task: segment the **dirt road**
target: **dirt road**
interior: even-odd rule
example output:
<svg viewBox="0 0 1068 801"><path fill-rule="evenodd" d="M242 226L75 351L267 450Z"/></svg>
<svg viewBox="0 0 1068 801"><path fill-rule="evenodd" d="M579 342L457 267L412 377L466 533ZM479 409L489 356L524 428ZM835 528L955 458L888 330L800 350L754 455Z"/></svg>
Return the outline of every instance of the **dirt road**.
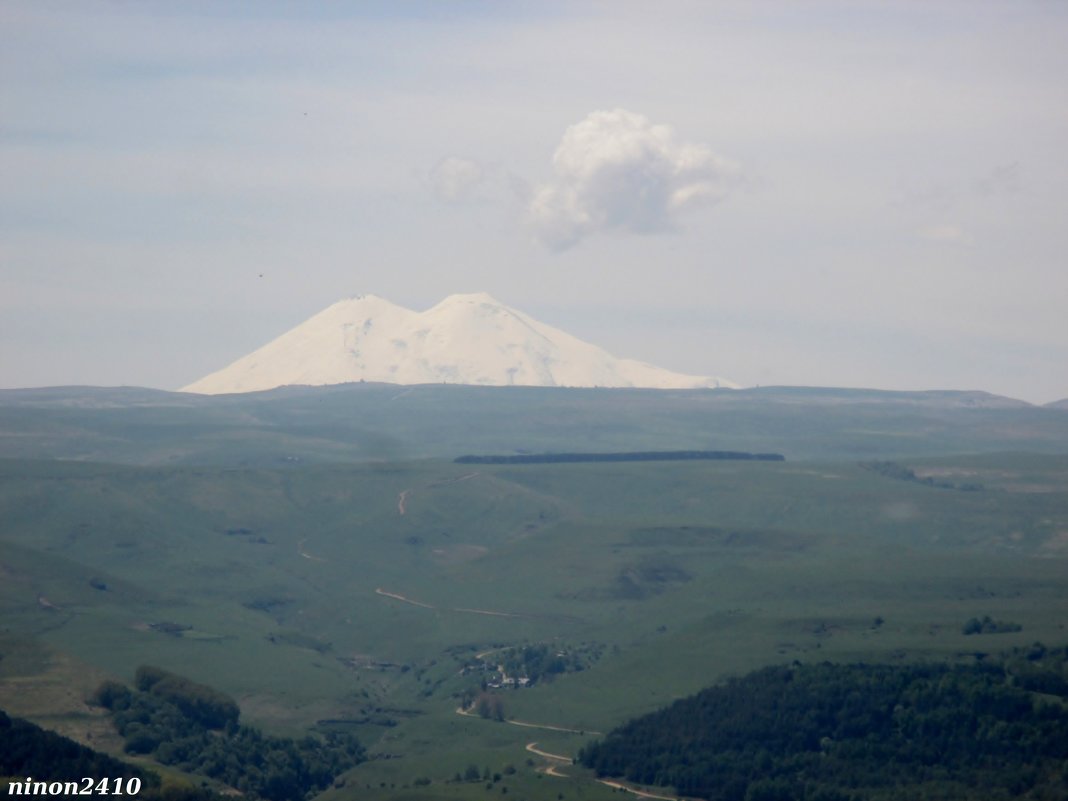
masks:
<svg viewBox="0 0 1068 801"><path fill-rule="evenodd" d="M572 763L572 758L565 756L546 752L537 748L537 741L532 741L526 745L526 750L530 752L546 758L548 759L560 761L570 764Z"/></svg>
<svg viewBox="0 0 1068 801"><path fill-rule="evenodd" d="M519 614L467 608L454 608L450 611L465 613L479 614L483 615L512 618L519 618L524 616Z"/></svg>
<svg viewBox="0 0 1068 801"><path fill-rule="evenodd" d="M436 609L432 605L414 600L399 594L386 591L381 588L376 588L375 592L380 595L404 602L416 606L429 609Z"/></svg>
<svg viewBox="0 0 1068 801"><path fill-rule="evenodd" d="M474 614L507 618L516 618L531 617L526 615L489 610L469 608L442 608L446 611L468 614ZM378 587L375 592L380 595L427 609L440 609L433 605L415 600L398 593L390 592ZM323 560L305 553L301 550L301 555L311 559Z"/></svg>
<svg viewBox="0 0 1068 801"><path fill-rule="evenodd" d="M502 721L505 723L526 728L530 728L571 733L582 734L601 735L601 732L585 729L576 729L550 725L546 724L538 724L512 719ZM461 706L456 708L455 712L459 715L469 717L479 717L477 714ZM566 759L570 762L570 758L563 757Z"/></svg>

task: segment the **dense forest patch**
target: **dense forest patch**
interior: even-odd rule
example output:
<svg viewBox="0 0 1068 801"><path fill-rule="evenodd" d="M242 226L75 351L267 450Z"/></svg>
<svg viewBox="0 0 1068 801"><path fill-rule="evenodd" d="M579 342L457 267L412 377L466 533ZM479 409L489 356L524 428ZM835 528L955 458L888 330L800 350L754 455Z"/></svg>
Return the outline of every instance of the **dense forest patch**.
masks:
<svg viewBox="0 0 1068 801"><path fill-rule="evenodd" d="M705 690L656 713L631 721L580 752L579 761L602 776L622 777L637 783L674 787L680 794L720 801L834 801L900 798L1039 799L1068 797L1064 761L1068 756L1068 684L1065 680L1068 651L1037 645L1025 652L1015 652L1004 659L964 666L828 664L769 667Z"/></svg>
<svg viewBox="0 0 1068 801"><path fill-rule="evenodd" d="M135 691L117 682L104 682L91 700L110 711L127 753L151 755L156 761L223 782L251 797L276 801L295 801L330 787L335 777L364 760L364 750L358 741L347 733L332 730L321 736L310 735L299 740L270 736L238 723L239 709L234 701L221 692L152 666L138 668Z"/></svg>

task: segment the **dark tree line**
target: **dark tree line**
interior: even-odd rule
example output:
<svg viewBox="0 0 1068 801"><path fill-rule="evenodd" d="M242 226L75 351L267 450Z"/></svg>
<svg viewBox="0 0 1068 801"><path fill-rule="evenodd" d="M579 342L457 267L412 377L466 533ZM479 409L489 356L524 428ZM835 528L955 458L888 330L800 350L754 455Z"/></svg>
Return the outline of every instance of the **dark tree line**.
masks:
<svg viewBox="0 0 1068 801"><path fill-rule="evenodd" d="M151 755L158 762L220 781L250 796L275 801L299 801L330 786L336 776L364 760L364 749L353 736L338 731L296 739L270 736L238 723L237 705L228 696L157 668L143 667L138 670L135 691L115 682L106 682L95 692L93 700L110 711L127 753Z"/></svg>
<svg viewBox="0 0 1068 801"><path fill-rule="evenodd" d="M1068 708L1064 699L1041 700L1020 686L1005 664L895 666L823 664L767 668L703 691L658 712L630 722L580 752L579 761L602 776L614 776L640 783L674 787L679 793L719 801L843 801L847 799L922 798L939 787L937 797L979 799L1068 798L1064 760L1068 758ZM1028 671L1029 683L1038 685L1037 674L1051 675L1043 688L1063 691L1062 670Z"/></svg>
<svg viewBox="0 0 1068 801"><path fill-rule="evenodd" d="M91 749L56 733L42 729L29 721L10 717L0 710L0 774L18 782L30 778L37 782L74 782L84 789L83 779L107 780L112 791L116 788L116 780L121 780L121 786L125 788L129 779L139 779L141 783L137 798L141 801L220 801L220 797L204 788L171 786L163 787L158 775Z"/></svg>
<svg viewBox="0 0 1068 801"><path fill-rule="evenodd" d="M558 453L503 455L466 455L455 458L454 462L464 464L534 464L557 463L657 461L714 460L739 460L784 461L785 457L781 454L726 451L689 450L685 451L590 453Z"/></svg>
<svg viewBox="0 0 1068 801"><path fill-rule="evenodd" d="M159 785L159 778L105 754L100 753L56 733L45 730L26 720L10 717L0 710L0 775L22 779L32 777L39 780L58 781L76 781L86 777L107 778L140 778L144 786Z"/></svg>

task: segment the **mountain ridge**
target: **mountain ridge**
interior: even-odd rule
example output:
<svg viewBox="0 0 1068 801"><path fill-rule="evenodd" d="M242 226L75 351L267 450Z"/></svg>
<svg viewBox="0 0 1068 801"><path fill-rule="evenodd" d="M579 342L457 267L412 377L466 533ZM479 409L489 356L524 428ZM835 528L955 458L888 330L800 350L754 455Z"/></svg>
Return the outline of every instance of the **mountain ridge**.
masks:
<svg viewBox="0 0 1068 801"><path fill-rule="evenodd" d="M491 386L605 387L676 389L711 388L737 388L732 382L719 378L677 373L635 360L617 358L597 347L481 293L452 294L422 313L413 311L371 294L353 296L335 303L261 347L225 367L183 387L181 391L203 394L231 394L294 385L320 386L365 381L410 385L440 383Z"/></svg>

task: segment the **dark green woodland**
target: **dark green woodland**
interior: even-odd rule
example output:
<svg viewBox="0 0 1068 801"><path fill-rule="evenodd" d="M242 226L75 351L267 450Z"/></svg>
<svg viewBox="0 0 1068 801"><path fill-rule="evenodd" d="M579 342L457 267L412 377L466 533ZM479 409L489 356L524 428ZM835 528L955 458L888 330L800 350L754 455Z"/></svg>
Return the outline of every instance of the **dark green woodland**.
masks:
<svg viewBox="0 0 1068 801"><path fill-rule="evenodd" d="M152 666L141 666L136 673L136 690L108 681L99 687L91 700L109 710L127 753L149 755L162 764L176 766L187 772L202 775L240 790L244 795L276 801L295 801L327 788L337 776L364 760L364 748L349 734L334 732L294 739L265 735L254 728L238 724L239 711L236 702L213 689Z"/></svg>
<svg viewBox="0 0 1068 801"><path fill-rule="evenodd" d="M1049 651L1036 644L1042 658L1015 668L996 659L969 665L798 664L765 668L703 691L655 713L626 724L580 752L578 760L601 776L616 776L642 784L670 786L682 794L719 801L914 798L958 797L971 799L1060 798L1068 796L1068 694L1064 682L1068 667L1065 648Z"/></svg>

